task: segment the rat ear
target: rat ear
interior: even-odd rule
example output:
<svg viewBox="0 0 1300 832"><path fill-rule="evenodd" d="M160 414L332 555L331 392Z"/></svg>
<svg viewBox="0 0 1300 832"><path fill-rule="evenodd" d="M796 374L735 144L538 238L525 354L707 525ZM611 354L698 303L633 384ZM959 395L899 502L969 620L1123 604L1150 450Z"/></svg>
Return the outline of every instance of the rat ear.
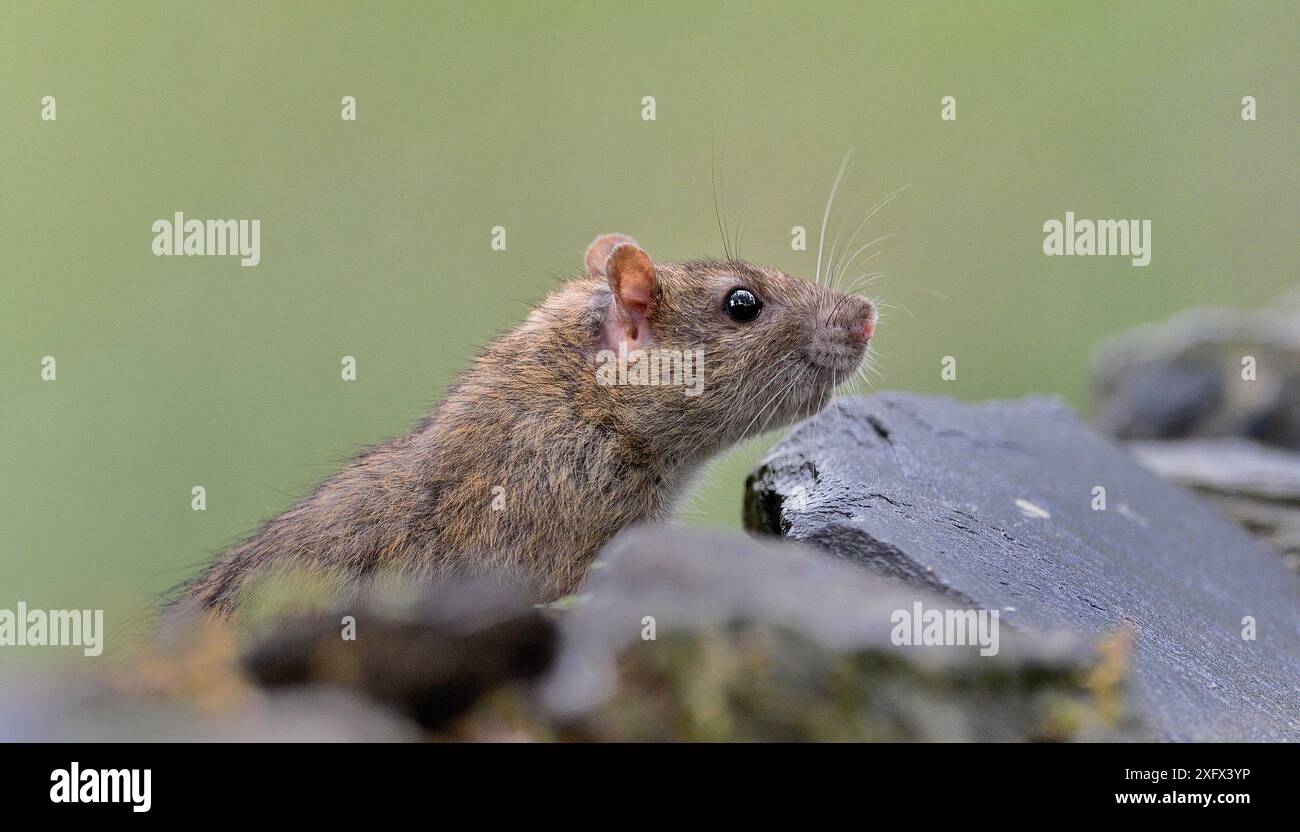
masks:
<svg viewBox="0 0 1300 832"><path fill-rule="evenodd" d="M605 268L610 255L617 246L627 243L636 246L636 241L628 235L618 233L600 235L587 247L585 258L587 273L602 276L606 274Z"/></svg>
<svg viewBox="0 0 1300 832"><path fill-rule="evenodd" d="M654 311L658 293L658 287L654 264L644 250L632 242L623 242L614 247L606 261L604 270L612 295L604 332L605 343L611 348L625 342L630 350L648 347L651 342L648 320Z"/></svg>
<svg viewBox="0 0 1300 832"><path fill-rule="evenodd" d="M621 313L634 327L640 324L653 313L657 291L657 281L654 265L647 253L634 243L623 243L614 248L606 263L605 273L614 298Z"/></svg>

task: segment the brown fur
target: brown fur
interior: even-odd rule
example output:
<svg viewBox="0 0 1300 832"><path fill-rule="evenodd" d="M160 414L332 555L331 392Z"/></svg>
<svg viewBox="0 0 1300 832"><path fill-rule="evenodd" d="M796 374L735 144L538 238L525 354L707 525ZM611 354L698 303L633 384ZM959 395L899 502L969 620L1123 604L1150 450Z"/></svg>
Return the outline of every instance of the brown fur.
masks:
<svg viewBox="0 0 1300 832"><path fill-rule="evenodd" d="M875 320L870 302L745 262L697 261L651 266L654 293L639 337L660 348L705 350L703 394L689 397L678 386L601 386L595 378L595 352L609 344L609 329L632 314L610 300L619 275L589 275L572 280L542 302L521 325L497 339L480 355L433 413L414 431L366 453L296 506L267 523L253 538L217 559L186 593L189 603L222 613L235 609L251 577L269 568L307 567L342 576L353 589L363 589L370 576L393 571L436 580L455 574L508 573L532 587L538 599L553 599L576 590L601 546L627 525L665 519L700 465L739 440L811 415L830 398L834 382L850 376L865 351L863 320ZM737 286L753 290L766 304L756 321L738 322L724 314L724 298ZM609 256L636 244L610 236L594 242L587 261L640 260ZM505 510L493 510L494 486L504 487ZM645 286L639 272L629 281Z"/></svg>

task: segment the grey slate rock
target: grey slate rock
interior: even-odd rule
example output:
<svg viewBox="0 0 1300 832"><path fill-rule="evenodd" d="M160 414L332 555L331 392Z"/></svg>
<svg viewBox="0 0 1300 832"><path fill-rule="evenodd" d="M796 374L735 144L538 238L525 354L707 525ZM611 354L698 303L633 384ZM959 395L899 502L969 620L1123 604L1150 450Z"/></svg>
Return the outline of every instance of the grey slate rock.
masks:
<svg viewBox="0 0 1300 832"><path fill-rule="evenodd" d="M526 685L546 670L556 651L556 627L550 618L525 600L524 592L504 582L488 579L464 580L420 591L415 597L403 601L375 598L353 604L329 614L286 620L252 644L243 655L243 668L259 684L273 691L309 687L339 687L357 691L432 730L441 729L493 690L516 683ZM355 618L356 640L342 640L340 621L345 614Z"/></svg>
<svg viewBox="0 0 1300 832"><path fill-rule="evenodd" d="M1238 438L1162 441L1133 441L1126 446L1143 465L1167 481L1194 488L1207 500L1283 557L1283 562L1294 572L1300 572L1300 454Z"/></svg>
<svg viewBox="0 0 1300 832"><path fill-rule="evenodd" d="M541 687L539 702L563 738L608 740L942 740L1125 739L1145 737L1124 702L1124 679L1096 676L1103 657L1090 641L1066 633L1023 634L1001 627L997 655L981 655L978 646L898 646L891 641L896 610L965 608L949 599L827 559L814 550L782 541L668 528L642 528L624 532L604 549L579 598L561 619L562 651ZM654 618L655 639L644 639L645 617Z"/></svg>
<svg viewBox="0 0 1300 832"><path fill-rule="evenodd" d="M1184 311L1166 321L1143 325L1101 341L1093 355L1096 424L1102 431L1123 439L1166 439L1200 437L1242 437L1300 452L1300 299L1299 295L1262 310L1201 308ZM1255 358L1255 379L1242 379L1244 356Z"/></svg>
<svg viewBox="0 0 1300 832"><path fill-rule="evenodd" d="M1300 504L1300 453L1290 452L1241 439L1194 439L1179 441L1141 441L1129 443L1128 448L1143 465L1168 481L1218 493Z"/></svg>
<svg viewBox="0 0 1300 832"><path fill-rule="evenodd" d="M1003 610L1003 622L1017 628L1099 634L1129 626L1134 633L1133 691L1139 709L1161 738L1171 739L1299 740L1300 736L1300 581L1270 552L1188 492L1163 482L1091 430L1059 400L1038 398L967 405L945 398L883 393L869 398L846 400L798 428L774 449L747 483L745 506L746 526L813 545L839 558L974 605ZM1107 510L1093 511L1094 486L1106 488ZM1241 638L1246 615L1256 620L1257 639Z"/></svg>
<svg viewBox="0 0 1300 832"><path fill-rule="evenodd" d="M422 735L418 726L350 690L324 687L283 690L252 698L215 714L182 702L124 695L99 679L81 674L51 673L17 680L0 678L0 741L7 742L389 742L418 741Z"/></svg>

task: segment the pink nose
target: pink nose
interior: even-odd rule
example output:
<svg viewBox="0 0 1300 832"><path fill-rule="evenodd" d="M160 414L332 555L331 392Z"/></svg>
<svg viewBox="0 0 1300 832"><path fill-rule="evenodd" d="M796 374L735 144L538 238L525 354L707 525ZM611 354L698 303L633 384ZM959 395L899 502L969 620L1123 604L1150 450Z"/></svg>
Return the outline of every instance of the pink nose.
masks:
<svg viewBox="0 0 1300 832"><path fill-rule="evenodd" d="M873 316L866 319L862 326L861 335L863 341L868 341L874 336L875 324L874 316Z"/></svg>

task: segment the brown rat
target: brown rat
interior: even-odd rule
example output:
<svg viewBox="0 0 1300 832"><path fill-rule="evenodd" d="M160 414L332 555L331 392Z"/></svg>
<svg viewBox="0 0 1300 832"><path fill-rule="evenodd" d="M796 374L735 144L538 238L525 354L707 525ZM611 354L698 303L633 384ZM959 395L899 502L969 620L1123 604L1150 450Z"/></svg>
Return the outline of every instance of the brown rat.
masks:
<svg viewBox="0 0 1300 832"><path fill-rule="evenodd" d="M665 519L703 463L738 441L810 415L829 401L835 384L854 374L875 328L876 310L869 301L739 260L656 264L629 236L600 236L586 250L587 275L572 280L540 303L524 322L486 347L433 413L409 434L372 449L239 546L219 557L186 591L180 603L226 614L237 606L252 577L268 569L319 569L362 591L372 576L395 572L433 579L466 574L505 573L531 587L539 601L554 599L576 590L600 548L623 527ZM607 383L637 378L597 373L621 347L633 363L644 349L661 356L702 356L702 375L689 390L680 371L660 384Z"/></svg>

